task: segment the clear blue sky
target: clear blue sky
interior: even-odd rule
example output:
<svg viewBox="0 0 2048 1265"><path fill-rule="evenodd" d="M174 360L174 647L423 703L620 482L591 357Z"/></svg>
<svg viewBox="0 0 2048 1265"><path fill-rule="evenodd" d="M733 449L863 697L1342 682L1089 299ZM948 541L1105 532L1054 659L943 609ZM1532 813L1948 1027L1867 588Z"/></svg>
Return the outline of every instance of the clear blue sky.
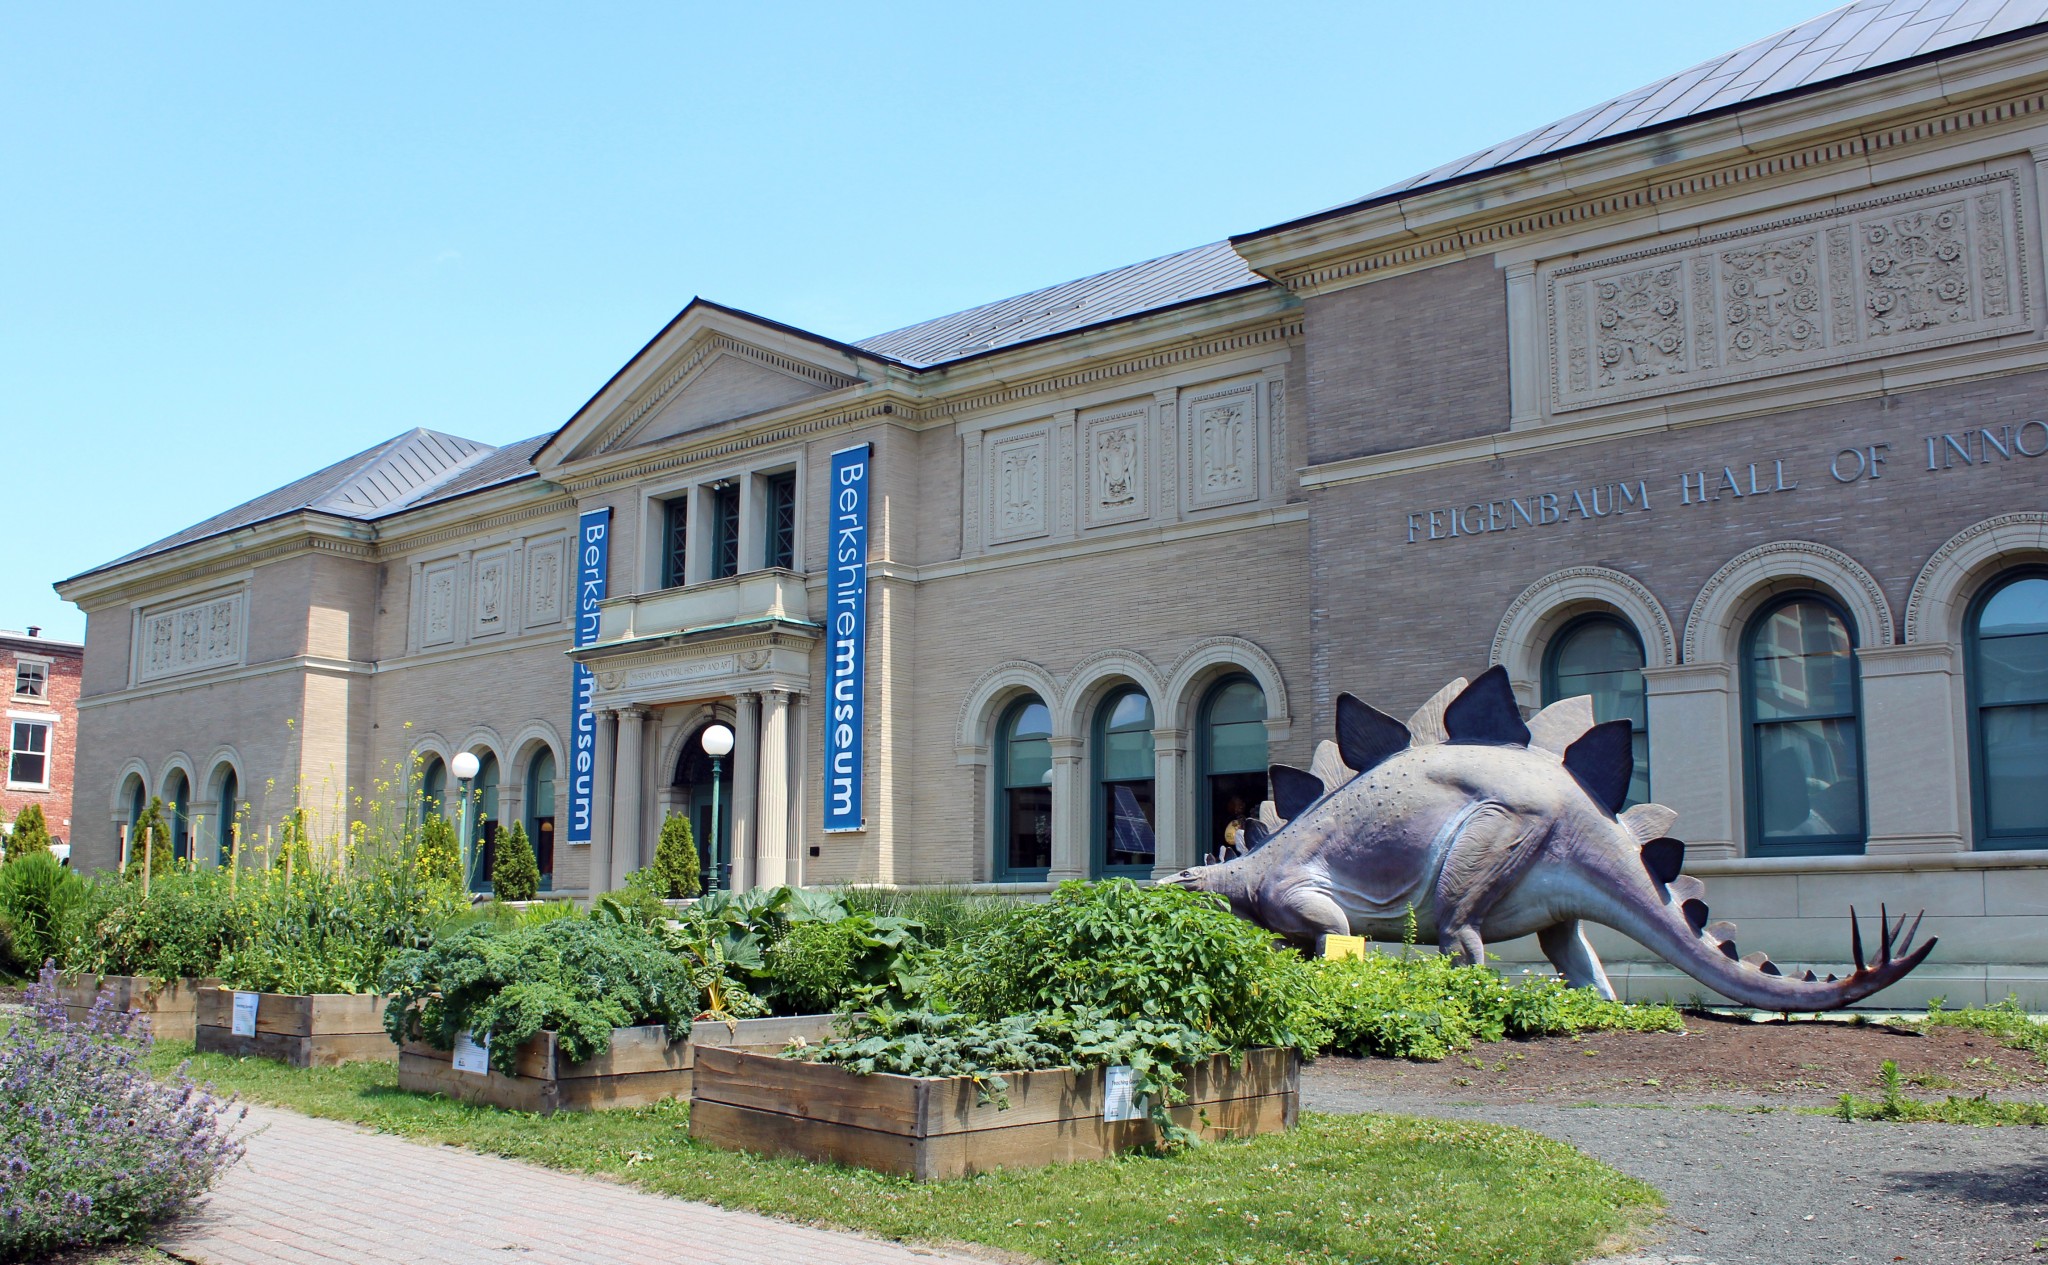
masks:
<svg viewBox="0 0 2048 1265"><path fill-rule="evenodd" d="M499 443L553 430L694 294L847 340L1279 221L1359 195L1798 22L1827 6L1733 0L1681 8L1612 0L1572 4L1060 3L1018 4L8 5L0 14L0 417L10 547L0 552L0 625L81 637L84 621L49 585L416 425Z"/></svg>

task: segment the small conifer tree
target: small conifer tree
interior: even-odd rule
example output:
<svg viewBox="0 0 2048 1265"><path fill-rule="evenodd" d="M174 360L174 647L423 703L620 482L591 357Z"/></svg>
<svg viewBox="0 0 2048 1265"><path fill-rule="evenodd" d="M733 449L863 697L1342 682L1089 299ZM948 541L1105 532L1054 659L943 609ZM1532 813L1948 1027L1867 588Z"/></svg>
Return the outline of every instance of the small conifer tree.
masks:
<svg viewBox="0 0 2048 1265"><path fill-rule="evenodd" d="M541 878L536 855L522 823L515 823L497 836L491 878L495 896L502 901L530 901L537 897Z"/></svg>
<svg viewBox="0 0 2048 1265"><path fill-rule="evenodd" d="M175 867L175 843L166 824L165 807L161 798L152 796L141 817L131 824L129 832L129 858L128 877L135 878L141 876L146 854L152 875L167 873Z"/></svg>
<svg viewBox="0 0 2048 1265"><path fill-rule="evenodd" d="M30 804L18 815L5 842L5 861L11 863L38 852L49 852L51 841L42 807L37 804Z"/></svg>
<svg viewBox="0 0 2048 1265"><path fill-rule="evenodd" d="M460 846L454 825L439 814L431 814L422 822L414 861L422 880L458 889L464 886L461 870Z"/></svg>
<svg viewBox="0 0 2048 1265"><path fill-rule="evenodd" d="M675 899L699 896L703 888L698 854L691 825L687 817L678 814L669 816L663 824L658 840L652 867L664 898Z"/></svg>

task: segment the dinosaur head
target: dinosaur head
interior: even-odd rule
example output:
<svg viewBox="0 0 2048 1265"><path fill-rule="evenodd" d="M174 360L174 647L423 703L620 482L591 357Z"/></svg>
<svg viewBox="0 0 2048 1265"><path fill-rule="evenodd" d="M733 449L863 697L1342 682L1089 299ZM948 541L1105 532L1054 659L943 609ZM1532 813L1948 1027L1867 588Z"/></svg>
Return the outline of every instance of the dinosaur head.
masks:
<svg viewBox="0 0 2048 1265"><path fill-rule="evenodd" d="M1263 921L1257 916L1256 887L1242 862L1248 858L1241 857L1225 862L1189 867L1164 880L1165 884L1224 896L1235 914L1254 922Z"/></svg>

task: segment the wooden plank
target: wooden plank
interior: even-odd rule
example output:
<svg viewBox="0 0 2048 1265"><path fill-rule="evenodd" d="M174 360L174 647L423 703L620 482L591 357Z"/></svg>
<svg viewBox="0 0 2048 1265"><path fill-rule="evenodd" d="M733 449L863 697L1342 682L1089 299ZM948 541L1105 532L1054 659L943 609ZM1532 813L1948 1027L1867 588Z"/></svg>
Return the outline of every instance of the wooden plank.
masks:
<svg viewBox="0 0 2048 1265"><path fill-rule="evenodd" d="M199 1052L270 1059L296 1067L329 1067L356 1061L396 1062L399 1051L383 1032L297 1036L260 1031L251 1037L234 1033L231 1028L200 1024L195 1027L195 1047Z"/></svg>
<svg viewBox="0 0 2048 1265"><path fill-rule="evenodd" d="M780 1049L799 1037L814 1044L834 1039L833 1015L806 1015L737 1020L732 1026L717 1020L700 1020L692 1025L688 1040L694 1046L703 1047Z"/></svg>
<svg viewBox="0 0 2048 1265"><path fill-rule="evenodd" d="M564 1081L594 1077L684 1070L691 1066L688 1041L669 1042L664 1026L654 1025L613 1029L609 1051L581 1063L573 1063L559 1056L555 1072L557 1078Z"/></svg>
<svg viewBox="0 0 2048 1265"><path fill-rule="evenodd" d="M916 1176L923 1180L958 1178L999 1168L1025 1168L1103 1158L1156 1143L1159 1132L1151 1120L1104 1122L1098 1113L1092 1116L933 1136L920 1142ZM1206 1141L1284 1131L1292 1117L1289 1095L1278 1094L1177 1107L1169 1113L1174 1120Z"/></svg>
<svg viewBox="0 0 2048 1265"><path fill-rule="evenodd" d="M310 1011L309 1035L384 1033L383 1017L389 998L379 994L314 994L307 998Z"/></svg>
<svg viewBox="0 0 2048 1265"><path fill-rule="evenodd" d="M378 995L323 994L303 995L257 993L256 1032L299 1037L348 1034L382 1034L382 1012L388 999ZM233 1027L233 990L221 987L197 990L195 1010L196 1022L203 1026Z"/></svg>
<svg viewBox="0 0 2048 1265"><path fill-rule="evenodd" d="M720 1148L771 1156L786 1156L851 1165L904 1175L917 1175L918 1141L902 1133L867 1129L826 1120L810 1119L697 1098L692 1101L689 1129L692 1138ZM701 1082L703 1063L698 1067Z"/></svg>
<svg viewBox="0 0 2048 1265"><path fill-rule="evenodd" d="M524 1077L512 1078L493 1072L485 1075L457 1072L445 1061L422 1057L408 1048L400 1052L398 1082L402 1090L418 1093L440 1094L459 1101L485 1104L506 1109L551 1114L557 1107L556 1082Z"/></svg>
<svg viewBox="0 0 2048 1265"><path fill-rule="evenodd" d="M664 1070L558 1080L558 1105L562 1110L592 1110L641 1106L674 1098L688 1098L692 1090L693 1074L691 1069Z"/></svg>
<svg viewBox="0 0 2048 1265"><path fill-rule="evenodd" d="M927 1079L881 1074L858 1076L834 1065L809 1063L740 1050L705 1047L696 1051L694 1102L715 1102L915 1137L922 1125Z"/></svg>

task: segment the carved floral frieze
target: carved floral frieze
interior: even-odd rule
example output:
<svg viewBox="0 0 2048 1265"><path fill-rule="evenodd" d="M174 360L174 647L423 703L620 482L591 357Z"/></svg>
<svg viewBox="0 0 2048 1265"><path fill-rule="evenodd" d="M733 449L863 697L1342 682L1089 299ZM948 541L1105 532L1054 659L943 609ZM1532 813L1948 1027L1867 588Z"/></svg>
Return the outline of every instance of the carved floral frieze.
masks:
<svg viewBox="0 0 2048 1265"><path fill-rule="evenodd" d="M1050 531L1049 502L1050 432L1042 426L1024 432L992 437L986 445L988 472L986 482L989 510L986 520L989 543L996 544L1044 536Z"/></svg>
<svg viewBox="0 0 2048 1265"><path fill-rule="evenodd" d="M1191 509L1205 509L1255 500L1260 494L1261 443L1258 383L1247 382L1211 391L1193 393L1184 403L1187 431L1189 482L1186 501Z"/></svg>
<svg viewBox="0 0 2048 1265"><path fill-rule="evenodd" d="M1082 505L1085 525L1095 527L1142 519L1149 514L1150 431L1154 411L1150 402L1110 411L1101 416L1084 419L1082 426L1082 442L1087 473Z"/></svg>
<svg viewBox="0 0 2048 1265"><path fill-rule="evenodd" d="M239 592L142 615L135 673L138 684L242 662L243 651L243 594Z"/></svg>
<svg viewBox="0 0 2048 1265"><path fill-rule="evenodd" d="M2012 170L1944 182L1689 239L1681 244L1546 267L1550 406L1559 411L2033 328L2021 211L2025 185Z"/></svg>

